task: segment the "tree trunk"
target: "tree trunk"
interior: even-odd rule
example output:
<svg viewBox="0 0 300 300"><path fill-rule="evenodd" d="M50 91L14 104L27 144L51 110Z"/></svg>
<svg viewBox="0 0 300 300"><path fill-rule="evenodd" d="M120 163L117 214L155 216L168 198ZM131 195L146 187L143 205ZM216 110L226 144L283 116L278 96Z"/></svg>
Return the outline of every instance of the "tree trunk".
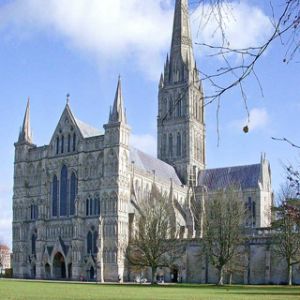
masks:
<svg viewBox="0 0 300 300"><path fill-rule="evenodd" d="M151 278L151 284L155 284L156 283L155 276L156 271L157 267L152 266L151 268L152 272L151 276L152 280Z"/></svg>
<svg viewBox="0 0 300 300"><path fill-rule="evenodd" d="M293 273L292 265L290 264L288 264L288 285L292 285L292 271Z"/></svg>
<svg viewBox="0 0 300 300"><path fill-rule="evenodd" d="M218 285L224 285L224 268L223 266L219 268L219 276Z"/></svg>
<svg viewBox="0 0 300 300"><path fill-rule="evenodd" d="M229 285L233 284L232 283L232 279L233 275L232 272L230 272L229 277Z"/></svg>

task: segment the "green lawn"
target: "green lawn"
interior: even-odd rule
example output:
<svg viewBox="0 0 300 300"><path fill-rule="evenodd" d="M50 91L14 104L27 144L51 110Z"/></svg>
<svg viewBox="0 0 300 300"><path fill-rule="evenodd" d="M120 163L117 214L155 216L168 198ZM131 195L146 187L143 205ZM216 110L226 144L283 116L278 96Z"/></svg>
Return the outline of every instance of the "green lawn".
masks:
<svg viewBox="0 0 300 300"><path fill-rule="evenodd" d="M217 287L209 285L176 285L160 286L138 285L105 285L73 283L43 282L4 280L0 280L0 300L56 300L67 299L72 300L125 299L131 300L138 299L187 299L191 300L196 299L206 300L239 299L254 299L261 300L268 299L277 300L300 299L300 287L268 286L233 286Z"/></svg>

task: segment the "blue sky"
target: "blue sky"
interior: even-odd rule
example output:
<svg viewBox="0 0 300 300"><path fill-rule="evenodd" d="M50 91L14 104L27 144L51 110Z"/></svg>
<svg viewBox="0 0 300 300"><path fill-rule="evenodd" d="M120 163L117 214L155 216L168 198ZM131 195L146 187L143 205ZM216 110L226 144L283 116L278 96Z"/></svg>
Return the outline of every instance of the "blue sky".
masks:
<svg viewBox="0 0 300 300"><path fill-rule="evenodd" d="M100 129L108 118L109 108L113 101L118 75L121 74L124 98L127 111L128 121L132 129L132 143L143 150L155 155L156 149L156 123L158 82L170 44L174 3L170 0L108 0L47 0L0 0L0 136L1 140L0 155L0 240L11 244L11 214L13 178L14 145L23 119L27 98L31 97L31 119L34 141L39 146L49 142L66 102L66 94L71 93L70 104L74 114L80 119ZM247 116L239 90L232 90L222 98L219 120L220 142L218 147L216 104L209 105L206 110L207 140L207 168L258 163L261 152L266 152L272 168L273 186L275 193L284 178L282 164L287 162L298 163L298 152L286 144L272 141L271 136L286 137L299 144L298 121L300 112L299 89L300 79L299 64L296 59L288 64L282 63L286 49L276 41L262 58L256 69L264 91L263 98L256 82L251 78L245 82L250 114L250 133L244 134L241 129L247 122ZM241 0L238 6L234 0L233 20L226 25L232 46L243 47L263 42L271 29L269 19L270 11L265 1ZM200 13L197 7L193 7L192 22L194 41L218 42L218 35L212 36L213 23L199 28ZM209 57L205 50L195 44L194 48L200 70L212 73L220 66L220 59ZM213 91L205 81L204 87L207 94ZM239 61L239 57L230 57L232 61Z"/></svg>

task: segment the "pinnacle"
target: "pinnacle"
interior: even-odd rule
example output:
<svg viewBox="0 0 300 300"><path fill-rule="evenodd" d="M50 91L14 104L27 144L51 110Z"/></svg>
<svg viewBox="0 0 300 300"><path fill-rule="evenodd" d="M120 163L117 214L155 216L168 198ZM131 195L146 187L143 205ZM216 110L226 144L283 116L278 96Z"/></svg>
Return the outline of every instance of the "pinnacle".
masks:
<svg viewBox="0 0 300 300"><path fill-rule="evenodd" d="M30 122L30 98L28 97L25 114L24 117L23 123L19 136L18 142L26 142L32 144L32 136Z"/></svg>

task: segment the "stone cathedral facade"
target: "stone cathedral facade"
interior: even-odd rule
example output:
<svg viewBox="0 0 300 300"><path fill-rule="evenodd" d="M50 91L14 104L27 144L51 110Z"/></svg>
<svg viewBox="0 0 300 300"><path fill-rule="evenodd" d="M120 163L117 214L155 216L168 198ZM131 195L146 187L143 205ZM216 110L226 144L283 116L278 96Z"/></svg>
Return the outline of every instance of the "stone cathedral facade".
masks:
<svg viewBox="0 0 300 300"><path fill-rule="evenodd" d="M205 229L197 224L191 204L192 198L200 203L204 201L204 193L209 194L232 184L240 184L245 202L249 210L248 218L245 223L257 236L249 247L249 265L247 271L237 280L252 283L263 283L269 278L266 271L268 252L264 227L269 227L271 219L270 210L272 202L271 176L269 163L263 155L258 164L207 170L205 162L205 125L202 84L198 73L193 51L187 0L177 0L175 8L172 43L159 83L157 134L158 159L130 146L131 130L127 122L122 95L121 81L118 82L112 109L103 131L91 127L75 117L68 101L48 145L39 147L33 143L30 124L30 105L28 101L23 124L15 149L13 210L13 267L14 277L23 278L86 280L108 281L131 280L133 276L125 262L124 253L133 230L138 203L147 197L154 185L167 197L175 216L181 239L187 239L187 249L180 262L171 269L160 270L166 281L207 282L213 281L215 272L205 263L198 262L195 257L200 248L202 234ZM260 275L263 279L256 280Z"/></svg>

